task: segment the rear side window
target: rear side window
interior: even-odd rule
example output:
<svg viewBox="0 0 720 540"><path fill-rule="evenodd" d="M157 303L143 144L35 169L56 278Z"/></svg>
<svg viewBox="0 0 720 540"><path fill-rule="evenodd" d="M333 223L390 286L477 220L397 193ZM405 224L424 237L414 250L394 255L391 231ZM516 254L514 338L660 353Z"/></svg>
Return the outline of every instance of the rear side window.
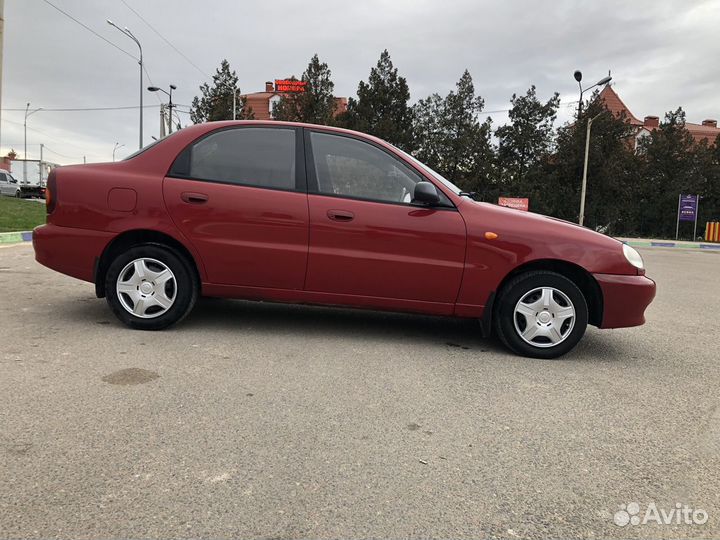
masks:
<svg viewBox="0 0 720 540"><path fill-rule="evenodd" d="M296 140L295 131L291 129L261 128L235 128L215 132L197 142L179 156L172 168L171 174L197 179L242 185L289 190L296 190Z"/></svg>

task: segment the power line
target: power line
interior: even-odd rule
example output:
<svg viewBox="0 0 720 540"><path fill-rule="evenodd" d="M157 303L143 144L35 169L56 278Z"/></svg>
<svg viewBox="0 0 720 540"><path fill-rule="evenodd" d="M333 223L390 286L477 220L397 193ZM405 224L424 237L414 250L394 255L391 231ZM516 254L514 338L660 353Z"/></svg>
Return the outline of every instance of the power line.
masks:
<svg viewBox="0 0 720 540"><path fill-rule="evenodd" d="M50 148L46 145L44 145L44 150L56 155L64 158L69 159L75 160L75 159L79 160L83 159L84 156L69 156L56 151Z"/></svg>
<svg viewBox="0 0 720 540"><path fill-rule="evenodd" d="M77 145L71 143L66 140L62 140L58 138L36 129L32 127L28 126L27 129L49 138L57 142L72 146L80 150L84 150L85 149ZM2 118L2 122L6 122L20 126L24 126L24 124L20 122L13 121L6 118Z"/></svg>
<svg viewBox="0 0 720 540"><path fill-rule="evenodd" d="M97 37L101 39L123 53L137 61L138 59L129 52L114 43L101 35L88 26L71 15L54 4L48 0L42 0L47 4L52 7L59 12L67 17L87 30Z"/></svg>
<svg viewBox="0 0 720 540"><path fill-rule="evenodd" d="M157 35L168 45L192 66L199 72L207 78L209 79L212 77L206 73L191 60L172 43L166 38L152 25L137 11L133 8L124 0L119 0L131 11L153 31Z"/></svg>
<svg viewBox="0 0 720 540"><path fill-rule="evenodd" d="M42 112L70 112L93 111L106 111L127 110L140 109L138 105L133 106L100 107L87 107L65 108L42 108ZM2 112L22 112L26 110L25 108L2 108ZM158 108L160 105L144 105L143 108Z"/></svg>

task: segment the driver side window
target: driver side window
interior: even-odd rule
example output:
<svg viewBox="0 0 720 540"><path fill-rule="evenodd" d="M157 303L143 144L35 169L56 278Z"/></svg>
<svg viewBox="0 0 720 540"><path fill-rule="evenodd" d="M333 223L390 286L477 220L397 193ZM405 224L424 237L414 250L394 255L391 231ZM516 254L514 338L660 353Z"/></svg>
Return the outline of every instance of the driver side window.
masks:
<svg viewBox="0 0 720 540"><path fill-rule="evenodd" d="M347 197L410 204L415 186L422 178L401 162L383 151L368 143L347 137L322 133L310 132L313 156L319 193Z"/></svg>

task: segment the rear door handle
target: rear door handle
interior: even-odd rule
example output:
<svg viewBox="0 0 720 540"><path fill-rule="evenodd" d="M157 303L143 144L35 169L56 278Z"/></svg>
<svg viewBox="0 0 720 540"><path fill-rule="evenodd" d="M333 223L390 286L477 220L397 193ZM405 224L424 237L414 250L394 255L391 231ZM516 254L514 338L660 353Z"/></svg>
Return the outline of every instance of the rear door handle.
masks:
<svg viewBox="0 0 720 540"><path fill-rule="evenodd" d="M343 222L348 222L354 220L354 215L352 212L341 210L328 210L327 213L328 218L334 221Z"/></svg>
<svg viewBox="0 0 720 540"><path fill-rule="evenodd" d="M185 202L191 204L203 204L207 202L209 198L207 194L194 192L181 192L181 199Z"/></svg>

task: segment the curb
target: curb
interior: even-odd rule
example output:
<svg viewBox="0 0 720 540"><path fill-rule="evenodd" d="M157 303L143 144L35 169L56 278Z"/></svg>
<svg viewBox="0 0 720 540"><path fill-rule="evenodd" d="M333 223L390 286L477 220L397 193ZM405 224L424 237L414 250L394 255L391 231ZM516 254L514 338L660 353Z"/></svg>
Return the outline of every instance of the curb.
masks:
<svg viewBox="0 0 720 540"><path fill-rule="evenodd" d="M720 250L720 244L708 243L686 242L662 241L636 241L629 239L619 239L624 243L634 247L657 248L668 248L691 249L714 250Z"/></svg>
<svg viewBox="0 0 720 540"><path fill-rule="evenodd" d="M20 232L6 232L0 233L0 244L10 244L15 243L28 242L32 241L32 231L22 231Z"/></svg>

